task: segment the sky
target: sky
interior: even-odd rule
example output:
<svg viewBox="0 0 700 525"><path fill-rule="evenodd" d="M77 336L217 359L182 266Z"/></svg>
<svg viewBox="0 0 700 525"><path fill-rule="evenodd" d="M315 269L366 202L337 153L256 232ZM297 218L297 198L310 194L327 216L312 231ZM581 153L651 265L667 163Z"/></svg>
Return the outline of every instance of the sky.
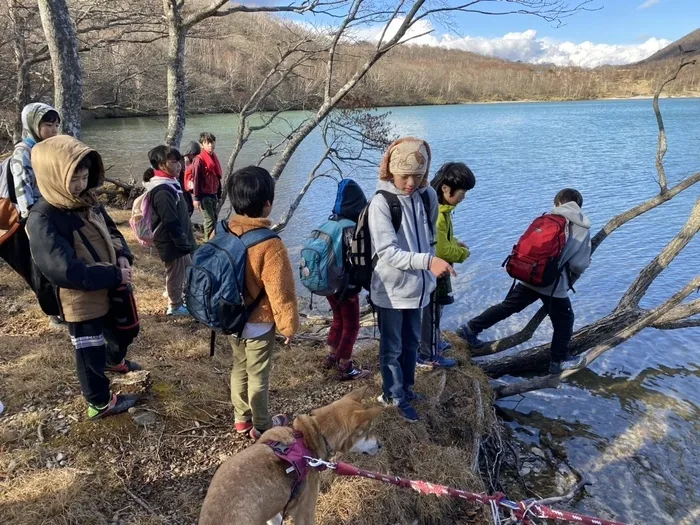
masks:
<svg viewBox="0 0 700 525"><path fill-rule="evenodd" d="M489 16L470 13L450 13L449 28L439 18L421 21L414 34L432 30L432 34L416 39L414 43L466 50L486 55L534 63L551 63L561 66L595 67L600 65L632 63L646 58L667 45L700 27L700 0L592 0L587 6L598 10L579 13L565 20L563 25L559 26L536 17L525 15ZM356 34L363 39L376 40L381 32L381 27L365 27ZM265 4L278 3L273 0L258 0L250 3ZM451 5L462 0L442 0ZM489 2L485 2L478 7L489 8ZM578 0L566 0L573 4Z"/></svg>

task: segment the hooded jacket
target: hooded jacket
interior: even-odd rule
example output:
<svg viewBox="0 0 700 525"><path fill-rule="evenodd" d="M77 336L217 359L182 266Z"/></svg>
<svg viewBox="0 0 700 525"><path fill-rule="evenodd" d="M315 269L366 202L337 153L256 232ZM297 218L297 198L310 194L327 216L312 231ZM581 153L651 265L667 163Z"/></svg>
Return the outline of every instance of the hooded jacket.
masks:
<svg viewBox="0 0 700 525"><path fill-rule="evenodd" d="M31 207L41 196L32 167L31 152L34 145L41 141L39 134L39 128L41 120L49 111L57 111L52 106L41 103L31 103L24 107L21 116L23 128L23 141L15 146L10 164L10 168L13 176L16 197L21 216L26 219Z"/></svg>
<svg viewBox="0 0 700 525"><path fill-rule="evenodd" d="M470 253L468 249L457 244L457 239L454 237L452 219L452 213L456 206L442 203L439 207L439 213L437 218L436 235L436 244L435 255L451 264L462 263L469 257Z"/></svg>
<svg viewBox="0 0 700 525"><path fill-rule="evenodd" d="M145 189L150 192L150 200L153 211L152 220L152 226L154 233L154 243L163 262L170 262L193 252L197 246L193 231L188 208L181 186L177 180L167 176L158 176L163 172L156 171L156 175L148 182L144 184Z"/></svg>
<svg viewBox="0 0 700 525"><path fill-rule="evenodd" d="M70 136L58 136L43 141L35 146L32 153L32 158L38 186L42 197L31 210L27 223L27 229L32 257L40 270L58 290L57 294L66 322L82 322L105 316L109 311L108 290L121 285L121 271L117 264L117 259L123 256L133 263L133 258L123 237L105 210L98 202L90 190L101 185L104 179L104 169L100 154ZM72 195L68 187L76 166L85 157L89 157L91 162L87 189L79 196Z"/></svg>
<svg viewBox="0 0 700 525"><path fill-rule="evenodd" d="M393 175L389 172L391 148L401 141L397 141L387 151L380 165L380 179L377 189L387 191L398 196L402 212L401 226L397 233L393 228L389 204L383 196L375 195L370 201L368 213L369 228L372 245L373 256L377 255L377 262L372 276L370 292L372 302L378 307L390 309L415 309L425 307L429 302L430 296L436 285L436 278L429 270L431 260L435 253L434 248L435 239L428 221L433 225L437 224L438 202L436 191L428 184L429 158L426 163L425 176L419 188L410 195L406 195L393 185ZM428 217L420 195L428 191L430 203L430 217ZM429 154L429 147L424 143Z"/></svg>
<svg viewBox="0 0 700 525"><path fill-rule="evenodd" d="M561 277L552 295L553 285L545 287L538 287L525 283L521 283L543 295L559 298L567 297L568 291L590 265L591 257L590 222L575 202L569 202L551 209L552 214L563 216L567 219L568 230L566 243L560 259L560 265L564 268Z"/></svg>
<svg viewBox="0 0 700 525"><path fill-rule="evenodd" d="M367 204L367 199L361 187L353 179L345 179L339 183L335 202L330 219L337 221L346 219L357 223L360 214ZM334 295L340 302L361 292L361 287L351 283L350 274L347 270L346 273L345 283L342 289ZM344 259L343 263L346 270L351 268L351 262L349 257L352 244L352 240L355 232L355 227L344 228L343 235Z"/></svg>

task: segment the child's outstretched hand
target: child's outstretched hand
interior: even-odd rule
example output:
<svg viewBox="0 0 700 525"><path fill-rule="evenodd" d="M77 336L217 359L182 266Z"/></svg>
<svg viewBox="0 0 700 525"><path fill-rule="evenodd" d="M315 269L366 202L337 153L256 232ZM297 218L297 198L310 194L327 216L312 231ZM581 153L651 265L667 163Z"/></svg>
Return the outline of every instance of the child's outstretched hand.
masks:
<svg viewBox="0 0 700 525"><path fill-rule="evenodd" d="M469 248L465 243L461 241L457 241L457 245L463 248L469 249Z"/></svg>
<svg viewBox="0 0 700 525"><path fill-rule="evenodd" d="M438 278L443 276L449 273L451 275L456 277L457 275L453 267L448 263L444 260L437 257L433 257L430 264L430 271Z"/></svg>
<svg viewBox="0 0 700 525"><path fill-rule="evenodd" d="M129 260L125 257L122 256L117 259L118 265L121 269L126 269L130 268Z"/></svg>
<svg viewBox="0 0 700 525"><path fill-rule="evenodd" d="M122 280L122 284L127 284L132 282L132 270L129 268L122 268L121 271Z"/></svg>

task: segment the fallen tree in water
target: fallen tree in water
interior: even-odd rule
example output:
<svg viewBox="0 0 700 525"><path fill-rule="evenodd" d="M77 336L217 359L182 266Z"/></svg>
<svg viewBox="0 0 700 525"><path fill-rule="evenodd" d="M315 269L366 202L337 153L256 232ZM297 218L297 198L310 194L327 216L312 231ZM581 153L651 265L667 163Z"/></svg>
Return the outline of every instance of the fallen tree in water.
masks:
<svg viewBox="0 0 700 525"><path fill-rule="evenodd" d="M653 308L641 308L640 302L655 280L676 258L700 230L700 199L698 199L682 229L639 273L611 312L602 318L577 330L570 343L570 352L575 355L585 355L586 367L604 353L624 342L646 328L669 330L700 326L700 300L683 302L689 295L700 288L700 276L695 277L663 303ZM542 306L521 331L505 338L487 343L484 347L473 350L474 362L492 378L543 370L549 362L550 343L511 350L531 339L547 315L546 309ZM656 159L658 195L612 218L592 239L592 254L599 248L605 239L620 227L671 200L700 181L700 172L691 175L669 189L663 162L667 147L665 130L658 100L665 86L676 79L681 69L697 63L682 52L679 63L671 75L660 84L655 93L653 104L659 130L659 140ZM574 370L555 375L523 380L508 384L495 384L496 397L505 397L539 389L556 387L559 382L578 372Z"/></svg>

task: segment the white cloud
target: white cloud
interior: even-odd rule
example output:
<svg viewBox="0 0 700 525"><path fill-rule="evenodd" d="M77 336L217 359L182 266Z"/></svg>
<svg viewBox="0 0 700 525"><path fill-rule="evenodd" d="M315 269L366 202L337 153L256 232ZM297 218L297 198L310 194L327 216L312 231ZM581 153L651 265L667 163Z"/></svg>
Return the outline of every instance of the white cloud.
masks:
<svg viewBox="0 0 700 525"><path fill-rule="evenodd" d="M639 44L624 45L598 44L588 41L577 43L566 41L562 42L546 37L538 37L537 32L531 29L521 32L508 33L501 37L491 38L466 36L460 37L449 34L438 35L434 33L422 35L434 28L429 21L422 20L407 32L406 38L416 37L410 43L463 50L504 59L540 64L553 64L560 66L596 67L603 65L619 65L632 63L646 58L672 42L666 39L650 38ZM364 40L377 41L381 34L381 28L367 28L355 33L355 37ZM389 27L385 39L391 38L396 32L402 20L394 20Z"/></svg>
<svg viewBox="0 0 700 525"><path fill-rule="evenodd" d="M639 6L638 5L638 9L645 9L657 4L661 1L659 0L647 0Z"/></svg>

